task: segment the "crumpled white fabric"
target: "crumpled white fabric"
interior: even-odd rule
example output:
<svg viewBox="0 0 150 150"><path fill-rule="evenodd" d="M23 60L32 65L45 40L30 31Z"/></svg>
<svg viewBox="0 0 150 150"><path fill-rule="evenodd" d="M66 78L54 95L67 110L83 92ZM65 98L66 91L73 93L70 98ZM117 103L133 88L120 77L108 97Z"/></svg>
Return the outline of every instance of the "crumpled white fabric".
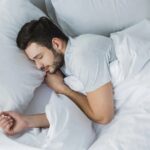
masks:
<svg viewBox="0 0 150 150"><path fill-rule="evenodd" d="M141 150L150 150L150 141L149 143L150 135L150 75L150 20L145 20L138 24L123 31L116 33L112 34L111 38L113 39L118 60L116 60L110 67L113 81L114 91L114 99L116 110L116 114L112 122L106 126L102 128L98 138L88 150L98 150L99 148L102 150L134 150L132 149Z"/></svg>
<svg viewBox="0 0 150 150"><path fill-rule="evenodd" d="M116 110L116 115L111 123L105 126L95 125L97 127L99 134L97 139L89 149L90 150L98 150L99 148L102 150L121 150L119 149L128 150L134 150L132 149L141 150L149 150L150 148L149 140L150 134L150 113L149 109L150 105L150 91L150 41L150 22L146 20L124 31L112 35L116 50L116 54L118 59L110 64L110 69L112 77L112 81L114 89L114 98ZM78 145L77 147L74 146L78 144L70 144L72 139L74 138L75 143L79 141L76 139L78 132L76 132L77 128L81 129L81 131L86 128L89 133L89 128L89 124L91 126L86 118L82 113L77 111L77 109L69 99L65 96L61 95L57 95L53 93L50 103L46 108L46 113L51 124L51 126L48 134L49 140L48 139L47 149L50 148L59 150L60 149L65 150L72 149L70 150L79 149L87 149L87 147L82 148ZM84 94L84 88L82 84L78 79L73 76L71 76L65 79L65 83L69 85L73 89L77 91L82 91ZM69 133L70 121L72 125L75 118L80 122L75 130L71 127ZM80 134L80 140L84 138L82 138ZM90 139L89 141L94 141ZM83 126L83 122L85 123Z"/></svg>
<svg viewBox="0 0 150 150"><path fill-rule="evenodd" d="M134 150L132 149L141 150L150 150L150 141L149 143L150 134L150 68L150 21L146 20L130 28L121 32L114 34L114 42L116 49L116 53L118 58L119 59L110 64L110 68L111 72L113 85L114 89L114 99L116 110L116 114L114 118L111 123L105 126L96 125L100 127L98 137L95 141L95 134L92 127L92 123L88 119L71 100L64 96L53 93L50 102L46 108L46 113L49 121L51 125L43 148L50 150L87 150L91 144L90 150ZM5 147L5 150L15 150L14 147L20 148L20 144L18 147L13 143L8 140L2 136L0 136L0 142L2 141L10 146L0 143L0 149ZM81 90L84 94L84 89L81 83L77 82L78 79L73 77L69 77L67 81L65 81L68 85L70 81L75 81L75 84L71 83L69 86L76 89L76 91ZM28 150L27 147L22 146L21 150L22 149ZM86 145L88 142L88 146Z"/></svg>
<svg viewBox="0 0 150 150"><path fill-rule="evenodd" d="M43 147L44 149L51 150L87 150L91 144L92 144L95 139L95 135L96 135L92 125L92 121L88 119L86 115L67 97L64 95L59 94L59 95L54 92L53 92L51 96L49 104L46 107L46 114L50 124L50 126L47 139L45 144ZM70 76L67 81L67 78L64 80L69 84L71 80L69 79L72 79L72 81L76 81L76 85L81 85L81 83L77 82L76 78ZM78 89L82 88L82 86L78 86Z"/></svg>
<svg viewBox="0 0 150 150"><path fill-rule="evenodd" d="M143 20L143 21L120 32L118 32L111 34L111 37L114 43L115 50L116 52L117 60L111 64L111 67L110 67L112 75L112 78L114 86L124 80L129 79L130 79L139 73L149 61L150 57L150 21L148 20Z"/></svg>
<svg viewBox="0 0 150 150"><path fill-rule="evenodd" d="M50 127L47 132L42 130L42 132L40 130L36 128L23 134L24 135L19 135L16 137L12 137L12 139L11 139L4 135L0 133L0 140L3 144L0 146L0 150L2 148L9 150L9 146L5 146L11 144L12 149L15 149L17 146L27 150L33 149L38 150L44 149L49 150L87 150L91 145L94 141L96 136L95 130L93 129L93 125L91 120L89 120L85 114L73 103L70 99L63 95L59 95L54 92L53 91L50 97L49 103L46 107L46 114L48 119L50 123ZM82 84L77 78L73 76L68 76L70 77L65 78L65 83L69 86L76 91L82 91L84 94L84 88ZM44 133L42 134L43 131Z"/></svg>

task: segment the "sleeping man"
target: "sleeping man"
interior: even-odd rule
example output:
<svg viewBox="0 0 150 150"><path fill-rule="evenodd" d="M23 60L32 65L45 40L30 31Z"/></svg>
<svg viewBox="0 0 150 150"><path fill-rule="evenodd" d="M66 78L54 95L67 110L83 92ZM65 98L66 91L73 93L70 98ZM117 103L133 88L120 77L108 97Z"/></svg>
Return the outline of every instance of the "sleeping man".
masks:
<svg viewBox="0 0 150 150"><path fill-rule="evenodd" d="M108 38L102 36L90 34L81 35L74 38L68 37L55 25L48 19L43 17L38 20L34 20L25 24L21 29L18 35L17 40L17 44L20 49L23 50L29 59L34 62L38 69L46 72L45 80L48 86L53 89L56 93L65 95L71 99L87 116L91 120L100 124L105 124L109 123L112 119L114 115L114 108L112 87L110 74L109 67L110 62L116 59L115 51L113 45L112 40ZM50 125L47 119L45 114L29 115L29 116L17 113L18 112L11 112L0 112L0 127L3 128L4 132L9 135L13 135L29 128L44 127L49 127ZM71 89L64 83L62 71L66 76L72 75L78 78L83 84L86 95L84 95Z"/></svg>

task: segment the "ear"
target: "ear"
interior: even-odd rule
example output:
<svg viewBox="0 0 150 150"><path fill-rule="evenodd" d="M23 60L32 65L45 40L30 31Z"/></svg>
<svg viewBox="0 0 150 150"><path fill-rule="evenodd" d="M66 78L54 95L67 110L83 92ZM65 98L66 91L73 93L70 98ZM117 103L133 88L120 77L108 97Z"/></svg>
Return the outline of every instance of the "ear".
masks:
<svg viewBox="0 0 150 150"><path fill-rule="evenodd" d="M58 38L53 38L52 41L52 45L54 49L58 52L62 52L63 47L63 43L62 39Z"/></svg>

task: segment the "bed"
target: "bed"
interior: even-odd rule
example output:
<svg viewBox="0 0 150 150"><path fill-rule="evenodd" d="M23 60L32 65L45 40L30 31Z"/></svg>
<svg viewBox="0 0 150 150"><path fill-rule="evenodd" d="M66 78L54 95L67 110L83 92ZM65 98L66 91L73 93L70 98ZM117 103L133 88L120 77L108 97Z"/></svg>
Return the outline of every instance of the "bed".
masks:
<svg viewBox="0 0 150 150"><path fill-rule="evenodd" d="M11 107L10 105L12 102L10 98L10 104L3 109L10 109L20 111L24 108L24 113L29 114L46 113L49 121L53 122L50 129L32 129L22 134L12 137L8 137L2 133L0 133L0 150L16 150L17 148L23 150L78 150L134 150L132 149L141 150L150 150L150 144L149 140L150 136L150 91L150 24L149 18L150 18L149 0L144 0L143 2L145 5L141 7L140 11L143 12L143 17L141 13L133 22L132 17L127 18L124 14L124 26L121 20L118 25L112 18L109 23L110 18L102 18L105 24L90 25L83 29L83 28L87 22L86 17L83 22L83 26L79 29L79 25L73 22L79 22L78 18L82 13L77 14L78 17L73 16L73 12L77 10L72 8L72 13L68 13L66 3L70 6L72 1L66 1L62 7L62 0L53 1L55 0L47 0L43 1L39 0L32 0L33 4L42 10L37 10L34 6L28 7L35 10L32 12L35 13L29 20L38 18L39 17L48 14L51 20L56 24L69 36L74 36L88 32L109 36L113 39L117 57L118 59L110 64L110 69L114 91L114 97L116 112L115 118L107 125L99 125L90 121L68 98L63 95L58 95L49 88L43 81L43 74L42 74L36 70L32 73L37 80L30 85L26 82L22 81L29 88L19 85L27 91L32 88L30 95L24 94L25 99L33 97L33 98L24 104L23 100L16 106ZM66 84L76 91L84 92L82 84L75 77L71 76L65 79ZM18 7L31 5L24 3L18 1ZM137 0L137 4L136 8L140 7L142 1ZM125 2L125 0L122 0L121 6L128 6ZM79 7L83 1L77 1L79 9L85 10ZM26 22L27 17L19 22L21 27L21 22ZM29 79L29 76L25 74L19 74L23 75ZM7 85L0 87L1 91ZM85 9L88 9L92 12L91 8L85 7ZM106 16L110 16L110 12L105 14ZM109 24L113 20L116 24ZM25 59L25 57L20 54L16 56L20 56ZM28 69L34 70L34 66ZM78 126L74 126L74 122L78 124ZM92 7L96 8L93 2ZM7 98L5 93L3 98ZM1 5L5 4L4 0ZM72 18L68 18L70 14ZM129 18L130 22L126 22ZM24 64L28 66L32 64ZM101 26L97 29L96 29L99 25ZM134 14L132 9L131 13ZM91 16L87 16L92 18L92 13ZM21 15L26 13L25 11ZM3 27L0 23L0 27ZM119 11L117 8L115 10ZM0 105L1 110L2 105ZM5 39L4 37L0 38ZM11 37L12 40L15 40Z"/></svg>

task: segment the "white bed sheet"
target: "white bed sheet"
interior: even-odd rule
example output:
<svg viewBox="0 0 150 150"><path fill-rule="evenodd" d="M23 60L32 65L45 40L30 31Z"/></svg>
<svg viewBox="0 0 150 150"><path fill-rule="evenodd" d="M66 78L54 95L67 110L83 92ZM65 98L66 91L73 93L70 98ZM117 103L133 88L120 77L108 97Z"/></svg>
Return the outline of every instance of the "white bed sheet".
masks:
<svg viewBox="0 0 150 150"><path fill-rule="evenodd" d="M126 73L129 72L130 74L120 74L121 70L118 72L119 65L116 60L111 66L112 77L118 81L116 77L122 76L118 82L114 81L115 85L114 90L114 95L116 106L116 115L114 119L111 123L106 126L100 126L99 135L97 139L93 144L89 150L124 150L134 150L132 149L141 150L150 150L150 144L149 140L150 136L150 101L150 51L150 43L149 45L150 38L149 34L150 30L150 22L148 21L141 24L142 30L137 29L142 34L139 34L139 38L133 36L125 37L122 44L122 48L125 47L126 49L125 53L129 51L129 55L125 61L129 62L128 59L132 53L134 58L132 62L130 61L131 64L130 73L127 67L123 68ZM40 150L46 139L47 130L32 129L33 130L23 135L22 138L15 139L15 142L3 135L0 135L0 150L15 150L18 148L22 150ZM37 113L44 112L44 107L48 102L52 91L43 84L38 90L31 105L29 107L27 111L33 113ZM139 68L139 64L136 65L137 60L144 59L144 60L140 62L144 65L140 64L141 68ZM139 52L143 52L141 53L148 57L147 61ZM38 102L39 100L40 108L39 110L38 104L33 104ZM144 36L142 41L141 39L139 43L140 36ZM139 51L135 52L134 50L138 48ZM124 57L124 53L120 53ZM23 142L25 144L19 144ZM147 37L145 36L148 32Z"/></svg>
<svg viewBox="0 0 150 150"><path fill-rule="evenodd" d="M26 133L13 137L8 137L0 133L0 150L16 150L17 148L23 150L36 150L43 145L46 139L47 134L48 130L49 129L44 129L40 130L40 129L35 128L31 130L30 130ZM41 86L36 89L34 96L26 111L25 110L25 114L30 114L45 113L45 107L48 103L51 95L51 89L47 87L45 83L44 82Z"/></svg>
<svg viewBox="0 0 150 150"><path fill-rule="evenodd" d="M1 134L0 137L0 150L18 150L16 149L25 150L40 150L40 149L26 145L27 144L22 144L10 139L11 138L6 137L5 135Z"/></svg>
<svg viewBox="0 0 150 150"><path fill-rule="evenodd" d="M45 83L41 83L43 84L35 90L37 91L35 91L34 96L26 111L25 112L26 114L30 114L43 113L45 112L45 108L46 104L48 104L52 91Z"/></svg>

